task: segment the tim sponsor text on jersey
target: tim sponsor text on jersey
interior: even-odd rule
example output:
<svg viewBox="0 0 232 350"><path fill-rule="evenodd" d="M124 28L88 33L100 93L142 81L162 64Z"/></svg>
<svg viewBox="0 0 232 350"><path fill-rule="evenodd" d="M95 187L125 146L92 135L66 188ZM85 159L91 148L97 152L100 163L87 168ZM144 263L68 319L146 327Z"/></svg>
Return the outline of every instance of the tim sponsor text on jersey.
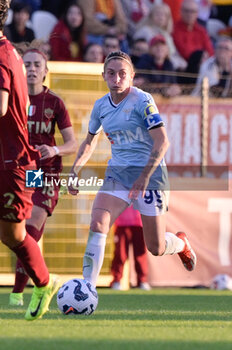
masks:
<svg viewBox="0 0 232 350"><path fill-rule="evenodd" d="M45 133L49 134L51 132L52 128L52 123L51 121L47 122L41 121L28 121L28 132L31 133L40 134Z"/></svg>
<svg viewBox="0 0 232 350"><path fill-rule="evenodd" d="M109 133L105 133L108 138L111 144L119 144L117 145L123 144L127 144L131 143L136 140L136 141L140 141L142 142L144 141L144 137L142 128L141 127L137 127L134 132L130 130L121 130Z"/></svg>
<svg viewBox="0 0 232 350"><path fill-rule="evenodd" d="M106 133L106 135L111 143L112 144L128 144L133 142L134 141L138 141L143 142L145 141L144 132L142 128L138 126L134 131L130 129L131 130L123 130L115 131L110 133ZM157 108L152 104L150 104L145 108L144 113L144 121L147 128L149 128L158 124L162 121L159 114Z"/></svg>

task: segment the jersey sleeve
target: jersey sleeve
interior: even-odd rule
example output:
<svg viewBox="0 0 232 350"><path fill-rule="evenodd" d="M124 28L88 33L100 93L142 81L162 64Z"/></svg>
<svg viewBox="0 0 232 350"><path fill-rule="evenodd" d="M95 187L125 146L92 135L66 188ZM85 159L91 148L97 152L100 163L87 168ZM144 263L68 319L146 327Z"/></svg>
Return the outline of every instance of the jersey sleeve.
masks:
<svg viewBox="0 0 232 350"><path fill-rule="evenodd" d="M11 83L10 74L8 70L2 65L0 63L0 89L3 89L8 91L9 92L10 92L11 86L10 87Z"/></svg>
<svg viewBox="0 0 232 350"><path fill-rule="evenodd" d="M88 129L89 133L93 134L94 135L98 134L102 129L102 127L101 122L99 116L100 118L100 110L98 101L96 101L96 102L91 113Z"/></svg>
<svg viewBox="0 0 232 350"><path fill-rule="evenodd" d="M139 104L139 112L143 119L146 127L149 130L157 127L164 126L164 123L160 115L157 107L151 95L147 93L142 97L141 98Z"/></svg>
<svg viewBox="0 0 232 350"><path fill-rule="evenodd" d="M57 123L59 130L61 130L72 126L70 119L70 117L68 111L65 106L64 101L63 103L62 99L58 98L58 107L56 113L56 117Z"/></svg>

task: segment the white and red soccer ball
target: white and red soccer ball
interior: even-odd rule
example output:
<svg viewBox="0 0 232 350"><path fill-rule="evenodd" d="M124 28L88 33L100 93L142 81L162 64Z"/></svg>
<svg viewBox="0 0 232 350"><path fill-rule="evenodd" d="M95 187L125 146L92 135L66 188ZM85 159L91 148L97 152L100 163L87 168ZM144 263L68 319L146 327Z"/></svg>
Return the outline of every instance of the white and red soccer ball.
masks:
<svg viewBox="0 0 232 350"><path fill-rule="evenodd" d="M216 290L232 290L232 279L229 275L225 274L217 274L213 279L211 283L210 288Z"/></svg>
<svg viewBox="0 0 232 350"><path fill-rule="evenodd" d="M72 314L76 314L76 315L80 314L89 315L93 313L96 309L98 304L98 295L96 289L90 282L83 279L74 278L64 283L59 290L57 294L57 303L58 307L63 314L67 315Z"/></svg>

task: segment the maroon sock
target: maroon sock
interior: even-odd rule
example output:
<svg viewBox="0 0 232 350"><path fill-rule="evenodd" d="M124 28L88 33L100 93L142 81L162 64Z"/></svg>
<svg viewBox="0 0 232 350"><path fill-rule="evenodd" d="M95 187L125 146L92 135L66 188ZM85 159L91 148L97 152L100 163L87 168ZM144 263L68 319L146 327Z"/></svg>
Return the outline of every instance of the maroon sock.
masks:
<svg viewBox="0 0 232 350"><path fill-rule="evenodd" d="M22 293L28 281L29 277L24 268L20 260L18 258L16 264L15 278L15 282L14 287L12 292L15 293Z"/></svg>
<svg viewBox="0 0 232 350"><path fill-rule="evenodd" d="M17 259L16 265L15 278L15 282L14 287L12 292L15 293L22 293L29 279L29 277L26 272L23 266L23 265L19 259ZM34 226L30 225L26 225L26 229L28 233L31 236L38 242L40 239L42 235L44 228L45 222L39 231Z"/></svg>
<svg viewBox="0 0 232 350"><path fill-rule="evenodd" d="M23 242L22 242L16 247L12 249L15 253L22 264L28 275L32 279L34 283L37 287L41 287L47 285L49 281L49 273L47 267L43 258L39 247L36 241L27 233Z"/></svg>
<svg viewBox="0 0 232 350"><path fill-rule="evenodd" d="M39 230L33 226L32 225L28 225L27 223L26 228L26 230L28 234L33 237L36 241L37 242L39 241L43 233L44 228L45 224L46 223L44 223L41 228L40 230Z"/></svg>

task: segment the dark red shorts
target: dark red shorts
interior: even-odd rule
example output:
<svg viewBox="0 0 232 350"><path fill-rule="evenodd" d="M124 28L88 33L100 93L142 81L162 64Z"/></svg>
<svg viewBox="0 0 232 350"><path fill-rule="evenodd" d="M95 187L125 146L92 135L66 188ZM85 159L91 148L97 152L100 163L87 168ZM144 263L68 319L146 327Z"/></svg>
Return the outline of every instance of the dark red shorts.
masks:
<svg viewBox="0 0 232 350"><path fill-rule="evenodd" d="M25 174L26 170L24 167L20 167L16 169L6 170L0 170L0 219L11 222L21 222L22 220L30 218L33 204L31 199L34 188L25 188Z"/></svg>
<svg viewBox="0 0 232 350"><path fill-rule="evenodd" d="M33 204L46 210L48 216L51 216L54 209L57 204L59 195L59 190L60 186L55 184L53 180L58 180L59 177L54 177L47 176L47 180L44 185L45 186L36 188L32 196L32 200Z"/></svg>

